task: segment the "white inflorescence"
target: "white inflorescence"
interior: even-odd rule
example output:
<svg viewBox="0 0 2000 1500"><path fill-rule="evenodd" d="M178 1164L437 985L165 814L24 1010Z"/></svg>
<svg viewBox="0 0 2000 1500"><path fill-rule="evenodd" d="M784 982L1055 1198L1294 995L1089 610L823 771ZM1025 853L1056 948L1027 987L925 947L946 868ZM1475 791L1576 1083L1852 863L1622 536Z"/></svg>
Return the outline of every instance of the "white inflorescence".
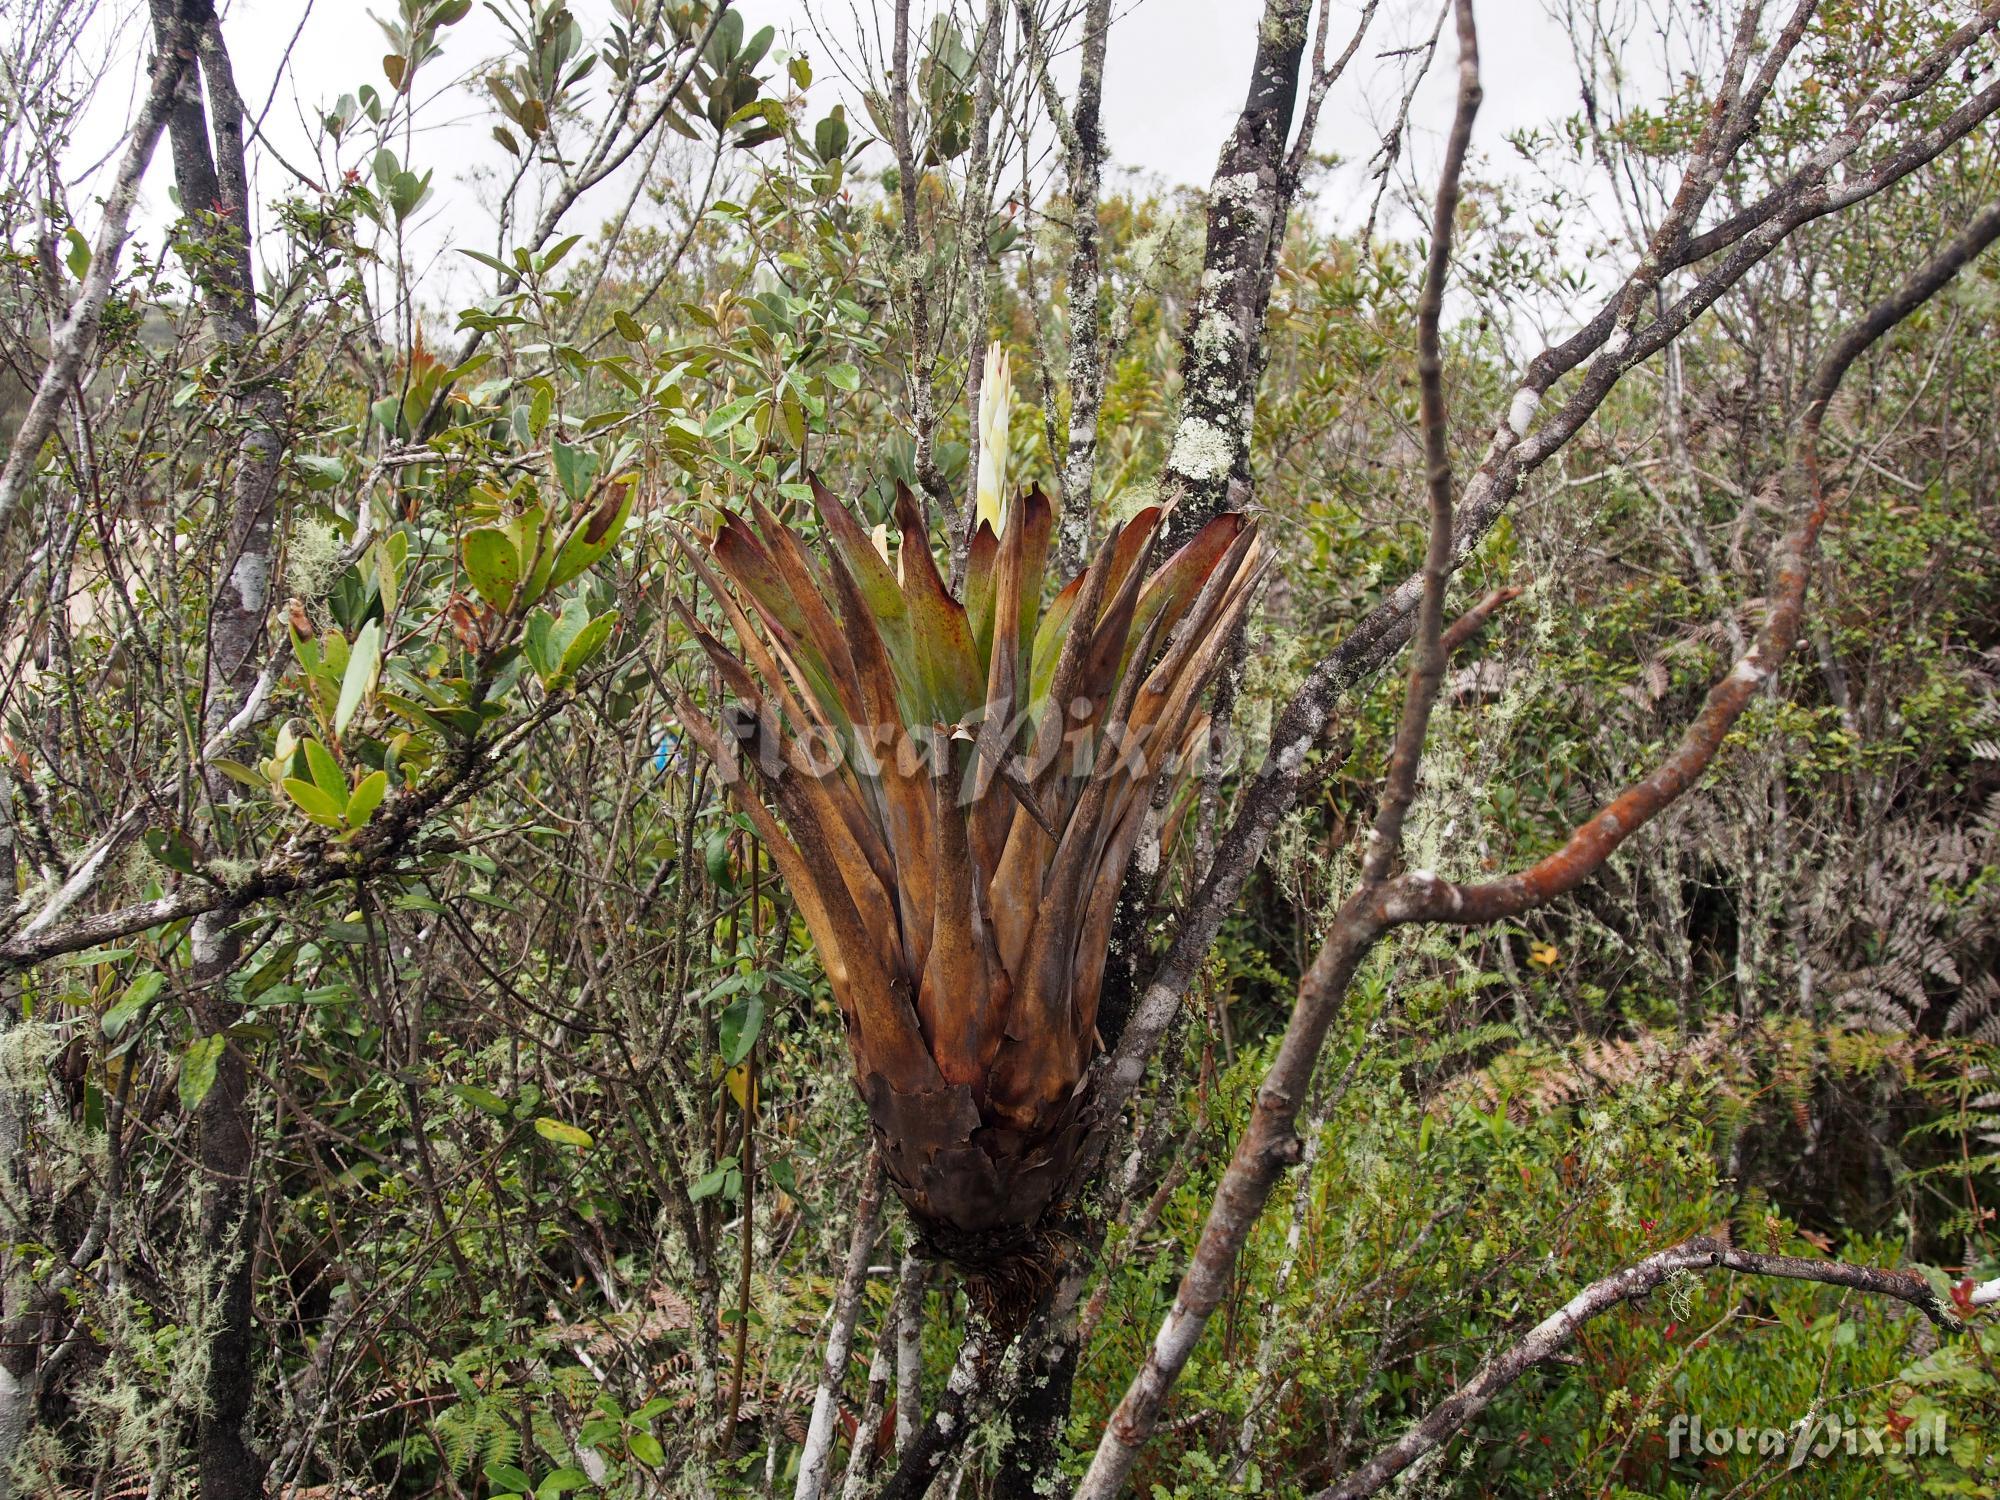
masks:
<svg viewBox="0 0 2000 1500"><path fill-rule="evenodd" d="M1540 393L1525 385L1514 394L1506 424L1517 437L1525 436L1529 424L1540 402Z"/></svg>
<svg viewBox="0 0 2000 1500"><path fill-rule="evenodd" d="M978 421L979 451L976 496L976 521L990 524L996 536L1003 532L1005 515L1004 503L1012 393L1010 361L1005 350L996 344L988 348L980 389Z"/></svg>

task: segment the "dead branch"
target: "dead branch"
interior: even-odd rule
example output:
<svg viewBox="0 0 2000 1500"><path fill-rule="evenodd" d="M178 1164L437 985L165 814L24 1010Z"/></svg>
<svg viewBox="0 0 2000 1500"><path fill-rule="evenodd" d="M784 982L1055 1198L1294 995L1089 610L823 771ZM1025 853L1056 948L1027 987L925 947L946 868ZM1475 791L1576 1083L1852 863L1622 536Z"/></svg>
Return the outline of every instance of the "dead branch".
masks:
<svg viewBox="0 0 2000 1500"><path fill-rule="evenodd" d="M74 303L51 340L50 356L0 471L0 533L4 533L20 505L42 449L79 380L85 359L93 346L105 302L116 275L138 189L174 105L179 83L194 59L190 26L176 15L171 32L157 48L149 71L148 91L130 133L109 193L92 251L90 264Z"/></svg>
<svg viewBox="0 0 2000 1500"><path fill-rule="evenodd" d="M2000 0L1989 0L1978 19L1958 29L1904 74L1873 91L1848 126L1824 144L1750 215L1737 215L1708 235L1686 238L1722 167L1708 158L1747 142L1755 110L1777 69L1784 33L1735 108L1719 99L1684 179L1708 184L1708 191L1683 191L1630 276L1581 330L1541 350L1528 364L1507 410L1495 423L1485 457L1458 500L1454 556L1463 563L1530 477L1577 434L1624 375L1678 336L1791 233L1818 218L1868 200L1937 158L2000 109L2000 83L1989 86L1934 127L1898 143L1868 166L1853 167L1835 183L1830 174L1850 161L1890 109L1921 94L2000 23ZM1345 696L1380 671L1409 639L1422 578L1406 579L1309 673L1273 726L1271 756L1245 792L1209 868L1097 1082L1104 1119L1116 1118L1145 1069L1223 920L1310 777L1308 759ZM1619 330L1622 313L1635 320L1666 269L1689 268L1726 250L1733 251L1649 324ZM1540 425L1532 425L1544 398L1559 381L1581 369L1574 390Z"/></svg>
<svg viewBox="0 0 2000 1500"><path fill-rule="evenodd" d="M820 1500L832 1456L841 1387L844 1382L869 1262L879 1233L885 1176L879 1152L871 1149L857 1200L846 1266L832 1308L832 1324L825 1342L820 1378L799 1463L793 1500Z"/></svg>
<svg viewBox="0 0 2000 1500"><path fill-rule="evenodd" d="M1839 1286L1908 1302L1941 1328L1957 1332L1961 1323L1918 1274L1738 1250L1711 1237L1698 1236L1590 1284L1500 1354L1487 1361L1470 1379L1399 1438L1335 1485L1318 1492L1312 1500L1358 1500L1374 1494L1423 1455L1455 1435L1534 1365L1559 1357L1585 1323L1620 1304L1641 1299L1674 1276L1719 1270Z"/></svg>
<svg viewBox="0 0 2000 1500"><path fill-rule="evenodd" d="M1438 183L1419 310L1419 371L1430 527L1417 625L1418 642L1377 817L1363 860L1360 884L1301 989L1300 1003L1258 1095L1251 1118L1216 1193L1213 1207L1174 1304L1107 1425L1076 1500L1114 1500L1211 1316L1229 1291L1238 1254L1283 1167L1299 1160L1302 1144L1293 1129L1335 1007L1307 1002L1307 987L1319 983L1326 995L1341 993L1376 936L1363 919L1367 900L1384 886L1401 847L1404 821L1415 797L1422 752L1445 664L1443 606L1452 563L1453 499L1440 334L1443 294L1450 268L1462 173L1482 95L1476 25L1471 0L1456 0L1459 70L1457 102Z"/></svg>

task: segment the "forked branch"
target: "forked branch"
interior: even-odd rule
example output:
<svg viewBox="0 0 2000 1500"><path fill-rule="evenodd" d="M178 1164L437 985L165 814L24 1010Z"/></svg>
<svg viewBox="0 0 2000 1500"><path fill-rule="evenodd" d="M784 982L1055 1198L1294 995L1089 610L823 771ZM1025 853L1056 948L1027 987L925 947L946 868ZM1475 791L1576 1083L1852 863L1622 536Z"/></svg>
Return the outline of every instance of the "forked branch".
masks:
<svg viewBox="0 0 2000 1500"><path fill-rule="evenodd" d="M1429 322L1457 163L1448 153L1424 297L1423 412L1430 473L1432 533L1418 614L1418 641L1404 711L1359 884L1337 912L1315 961L1300 984L1297 1004L1234 1155L1218 1186L1200 1242L1147 1358L1106 1429L1078 1500L1108 1500L1119 1491L1213 1311L1233 1283L1235 1263L1278 1178L1302 1153L1293 1126L1325 1039L1362 962L1386 932L1412 922L1489 923L1536 909L1597 873L1622 842L1695 785L1758 690L1783 663L1798 639L1812 560L1831 507L1820 473L1817 438L1828 405L1853 362L2000 237L2000 203L1980 211L1962 232L1837 340L1813 376L1794 436L1787 485L1800 517L1776 550L1766 620L1753 646L1719 683L1668 758L1577 830L1562 849L1516 875L1462 887L1423 869L1392 876L1442 658L1439 607L1451 527L1448 468L1441 463L1442 403L1434 389L1435 333ZM1944 1322L1949 1316L1917 1277L1780 1257L1752 1257L1703 1241L1683 1254L1756 1272L1821 1280L1900 1297ZM1476 104L1476 73L1461 63L1460 119L1467 121L1467 95ZM1462 57L1472 50L1469 0L1458 0ZM1440 1426L1456 1429L1449 1403ZM1419 1447L1377 1482L1414 1460ZM1609 1302L1620 1300L1615 1287L1600 1294ZM1335 1495L1373 1493L1342 1488Z"/></svg>
<svg viewBox="0 0 2000 1500"><path fill-rule="evenodd" d="M174 107L177 89L193 58L192 27L178 18L157 49L152 63L147 93L131 130L108 196L86 275L68 314L51 339L50 356L0 470L0 534L7 528L24 495L42 449L77 386L85 360L93 346L106 299L117 274L139 186Z"/></svg>
<svg viewBox="0 0 2000 1500"><path fill-rule="evenodd" d="M1419 371L1430 530L1410 682L1374 829L1364 856L1360 890L1351 898L1301 991L1298 1009L1256 1099L1250 1122L1217 1189L1210 1214L1172 1308L1101 1438L1096 1454L1077 1492L1077 1500L1110 1500L1119 1493L1209 1319L1231 1288L1235 1261L1282 1168L1299 1158L1295 1121L1335 1007L1333 1003L1380 930L1363 921L1367 901L1381 889L1401 848L1404 818L1414 799L1423 744L1445 665L1443 606L1452 563L1453 499L1440 332L1444 288L1450 267L1463 169L1482 95L1476 25L1471 0L1455 0L1460 65L1457 100L1434 206L1430 247L1419 304Z"/></svg>
<svg viewBox="0 0 2000 1500"><path fill-rule="evenodd" d="M1694 227L1717 182L1747 142L1747 128L1799 34L1795 25L1781 30L1754 79L1724 80L1670 211L1626 279L1581 329L1541 350L1526 366L1514 395L1494 424L1484 459L1459 496L1454 519L1454 564L1468 558L1533 473L1570 443L1626 374L1678 337L1780 244L1806 224L1875 197L1935 160L2000 110L2000 81L1981 89L1933 126L1900 138L1873 160L1855 161L1884 118L1930 89L2000 27L2000 0L1987 0L1978 16L1942 39L1933 50L1868 95L1849 120L1752 208L1698 234ZM1097 1082L1103 1116L1114 1120L1137 1087L1211 944L1275 831L1313 777L1307 761L1345 696L1384 668L1409 640L1423 580L1417 573L1397 587L1306 677L1273 726L1271 757L1248 787L1199 887ZM1696 267L1713 258L1688 289L1650 322L1633 327L1666 271ZM1545 397L1564 379L1576 377L1559 406L1535 422Z"/></svg>

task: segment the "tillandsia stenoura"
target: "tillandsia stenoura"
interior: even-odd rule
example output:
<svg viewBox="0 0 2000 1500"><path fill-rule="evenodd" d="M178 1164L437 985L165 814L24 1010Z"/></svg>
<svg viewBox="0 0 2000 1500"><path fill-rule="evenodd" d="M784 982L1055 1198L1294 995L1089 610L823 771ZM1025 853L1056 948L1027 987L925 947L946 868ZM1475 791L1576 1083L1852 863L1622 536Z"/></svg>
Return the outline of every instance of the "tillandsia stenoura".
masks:
<svg viewBox="0 0 2000 1500"><path fill-rule="evenodd" d="M1220 515L1157 566L1152 556L1163 513L1149 507L1109 533L1084 571L1043 601L1054 509L1037 489L978 522L961 599L942 580L915 497L898 487L896 556L837 496L813 483L825 545L817 551L754 498L747 516L725 514L712 540L685 547L735 642L735 651L683 607L679 617L713 662L729 702L720 728L681 700L682 721L708 754L731 772L731 787L797 901L843 1015L857 1080L893 1182L932 1251L969 1267L992 1268L1029 1254L1083 1137L1089 1063L1101 1045L1095 1025L1115 907L1127 868L1148 829L1169 843L1182 818L1186 780L1208 727L1199 701L1250 601L1263 561L1254 527L1238 514Z"/></svg>

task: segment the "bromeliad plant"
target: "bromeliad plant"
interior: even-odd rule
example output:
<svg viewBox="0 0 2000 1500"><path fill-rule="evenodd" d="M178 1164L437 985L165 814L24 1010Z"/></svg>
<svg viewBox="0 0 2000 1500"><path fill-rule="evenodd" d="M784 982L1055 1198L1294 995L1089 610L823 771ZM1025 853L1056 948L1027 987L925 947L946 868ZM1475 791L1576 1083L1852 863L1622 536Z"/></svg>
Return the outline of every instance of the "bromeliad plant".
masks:
<svg viewBox="0 0 2000 1500"><path fill-rule="evenodd" d="M713 662L732 702L720 729L680 702L683 724L721 767L799 905L844 1018L857 1078L891 1177L933 1251L972 1267L1008 1261L1029 1246L1082 1140L1084 1096L1115 903L1141 837L1170 834L1190 763L1207 727L1198 702L1248 604L1262 565L1253 529L1239 515L1220 516L1156 568L1150 558L1162 513L1150 508L1111 533L1084 572L1042 604L1053 508L1038 491L977 528L961 600L942 581L915 498L898 489L901 544L894 561L841 501L814 483L826 544L817 557L798 534L754 500L748 518L727 514L710 544L683 543L736 641L735 653L683 608L680 617Z"/></svg>

